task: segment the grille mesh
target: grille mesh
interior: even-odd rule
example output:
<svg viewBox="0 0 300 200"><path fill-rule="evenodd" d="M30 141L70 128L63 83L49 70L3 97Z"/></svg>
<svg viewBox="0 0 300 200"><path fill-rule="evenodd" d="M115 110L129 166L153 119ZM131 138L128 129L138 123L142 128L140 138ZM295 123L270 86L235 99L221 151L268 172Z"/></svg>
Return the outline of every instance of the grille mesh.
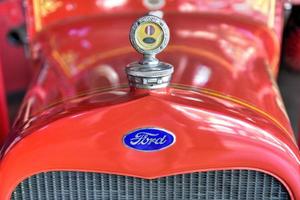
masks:
<svg viewBox="0 0 300 200"><path fill-rule="evenodd" d="M12 195L11 200L92 200L96 199L103 200L171 200L250 200L285 200L290 198L285 187L277 180L273 177L264 173L250 170L224 170L220 171L200 172L176 175L150 180L118 175L87 172L65 172L65 171L41 173L30 177L19 184L16 188Z"/></svg>

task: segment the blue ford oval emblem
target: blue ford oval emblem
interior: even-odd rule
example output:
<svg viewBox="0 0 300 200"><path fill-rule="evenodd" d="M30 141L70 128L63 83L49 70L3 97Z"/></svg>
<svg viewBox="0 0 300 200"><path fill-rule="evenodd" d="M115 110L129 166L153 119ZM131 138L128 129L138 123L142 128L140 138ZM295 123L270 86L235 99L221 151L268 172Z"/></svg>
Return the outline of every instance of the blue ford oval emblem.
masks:
<svg viewBox="0 0 300 200"><path fill-rule="evenodd" d="M123 141L124 143L127 147L135 149L135 150L144 151L148 152L161 150L171 146L171 145L175 143L176 140L175 135L168 131L158 128L141 128L143 129L138 129L124 136Z"/></svg>

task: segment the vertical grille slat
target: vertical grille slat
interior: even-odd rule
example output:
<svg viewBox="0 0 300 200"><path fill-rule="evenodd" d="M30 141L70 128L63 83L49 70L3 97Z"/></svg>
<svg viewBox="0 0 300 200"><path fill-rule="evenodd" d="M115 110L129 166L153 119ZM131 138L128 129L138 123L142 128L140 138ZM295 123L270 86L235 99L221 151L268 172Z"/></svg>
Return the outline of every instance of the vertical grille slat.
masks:
<svg viewBox="0 0 300 200"><path fill-rule="evenodd" d="M70 171L47 172L34 175L21 182L15 189L11 196L11 200L79 200L83 199L88 200L147 200L220 200L286 200L290 199L289 195L286 189L278 180L271 176L261 172L250 170L218 170L220 171L198 172L190 173L158 178L150 180L111 174L103 174L99 173Z"/></svg>

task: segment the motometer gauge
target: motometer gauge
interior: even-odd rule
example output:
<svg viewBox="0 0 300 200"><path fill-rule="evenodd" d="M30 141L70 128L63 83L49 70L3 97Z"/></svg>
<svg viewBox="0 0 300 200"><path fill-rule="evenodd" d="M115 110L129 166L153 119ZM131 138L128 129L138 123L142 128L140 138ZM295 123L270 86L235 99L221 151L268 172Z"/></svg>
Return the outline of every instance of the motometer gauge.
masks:
<svg viewBox="0 0 300 200"><path fill-rule="evenodd" d="M135 49L139 52L143 54L156 54L161 52L167 45L169 41L170 36L169 29L166 23L160 18L155 16L149 15L148 15L138 19L132 26L130 33L130 39L131 43Z"/></svg>
<svg viewBox="0 0 300 200"><path fill-rule="evenodd" d="M147 15L142 17L135 21L131 28L130 33L130 40L132 45L139 53L143 54L143 58L141 61L132 63L127 66L126 70L128 77L130 85L134 87L148 89L154 89L166 87L169 83L173 72L173 66L169 64L160 61L156 59L156 55L165 49L168 43L170 38L170 34L169 29L167 25L164 20L158 17L151 15Z"/></svg>

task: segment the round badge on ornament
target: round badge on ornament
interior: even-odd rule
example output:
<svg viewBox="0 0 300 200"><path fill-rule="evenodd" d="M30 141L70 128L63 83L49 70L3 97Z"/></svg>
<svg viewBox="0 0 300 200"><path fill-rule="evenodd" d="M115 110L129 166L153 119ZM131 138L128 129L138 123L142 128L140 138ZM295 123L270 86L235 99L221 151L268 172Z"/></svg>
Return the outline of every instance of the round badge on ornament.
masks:
<svg viewBox="0 0 300 200"><path fill-rule="evenodd" d="M144 54L150 55L159 53L165 49L168 43L170 38L170 34L169 29L167 25L164 20L158 17L151 15L147 15L138 19L132 26L130 32L130 40L132 45L139 53Z"/></svg>

